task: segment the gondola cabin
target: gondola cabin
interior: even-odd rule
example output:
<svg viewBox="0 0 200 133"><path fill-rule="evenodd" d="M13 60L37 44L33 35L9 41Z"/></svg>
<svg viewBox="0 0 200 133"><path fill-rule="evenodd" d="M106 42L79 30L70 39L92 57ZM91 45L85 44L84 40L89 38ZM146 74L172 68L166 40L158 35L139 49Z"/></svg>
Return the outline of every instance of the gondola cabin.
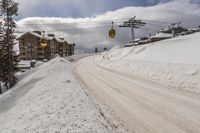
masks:
<svg viewBox="0 0 200 133"><path fill-rule="evenodd" d="M111 38L115 38L116 32L114 29L111 29L109 32L109 37Z"/></svg>
<svg viewBox="0 0 200 133"><path fill-rule="evenodd" d="M48 47L47 46L46 38L44 37L42 37L40 43L41 43L41 47L44 48Z"/></svg>
<svg viewBox="0 0 200 133"><path fill-rule="evenodd" d="M116 32L114 28L114 22L110 23L112 24L112 27L110 31L109 32L109 37L111 38L115 38Z"/></svg>

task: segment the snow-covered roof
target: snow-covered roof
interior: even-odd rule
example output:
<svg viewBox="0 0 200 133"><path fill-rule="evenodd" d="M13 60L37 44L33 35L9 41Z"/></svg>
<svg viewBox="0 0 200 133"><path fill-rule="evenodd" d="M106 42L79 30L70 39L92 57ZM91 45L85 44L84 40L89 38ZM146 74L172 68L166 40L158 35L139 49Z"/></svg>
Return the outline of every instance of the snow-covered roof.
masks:
<svg viewBox="0 0 200 133"><path fill-rule="evenodd" d="M41 38L43 36L34 32L28 32L31 34L37 37Z"/></svg>
<svg viewBox="0 0 200 133"><path fill-rule="evenodd" d="M58 38L54 36L49 36L45 34L45 38L48 40L53 40L54 38L57 42L61 43L68 42L64 39ZM35 32L27 32L23 34L18 37L19 38L25 35L26 34L30 34L39 38L42 38L43 36Z"/></svg>
<svg viewBox="0 0 200 133"><path fill-rule="evenodd" d="M52 40L56 38L51 36L50 36L46 36L44 37L48 40Z"/></svg>
<svg viewBox="0 0 200 133"><path fill-rule="evenodd" d="M35 32L28 32L31 34L37 37L42 38L43 36ZM45 36L44 36L47 40L51 40L55 38L56 37L49 36L45 34Z"/></svg>
<svg viewBox="0 0 200 133"><path fill-rule="evenodd" d="M134 45L131 43L127 44L125 44L125 47L130 47ZM134 44L136 44L135 42Z"/></svg>
<svg viewBox="0 0 200 133"><path fill-rule="evenodd" d="M56 38L56 41L60 43L62 43L67 42L65 40L58 38Z"/></svg>
<svg viewBox="0 0 200 133"><path fill-rule="evenodd" d="M168 27L162 29L159 31L163 31L161 32L166 31L170 30L170 28Z"/></svg>
<svg viewBox="0 0 200 133"><path fill-rule="evenodd" d="M189 31L199 31L200 29L200 28L191 28L193 29L189 29Z"/></svg>
<svg viewBox="0 0 200 133"><path fill-rule="evenodd" d="M17 36L17 40L21 38L22 37L27 34L31 34L32 35L40 38L42 36L38 34L33 32L25 32L27 33L19 34Z"/></svg>
<svg viewBox="0 0 200 133"><path fill-rule="evenodd" d="M155 35L150 38L171 38L172 36L172 34L170 34L159 32L161 33L158 33Z"/></svg>
<svg viewBox="0 0 200 133"><path fill-rule="evenodd" d="M141 40L137 42L139 43L147 43L149 39L145 40Z"/></svg>
<svg viewBox="0 0 200 133"><path fill-rule="evenodd" d="M137 42L141 40L141 38L138 38L133 41L136 42Z"/></svg>

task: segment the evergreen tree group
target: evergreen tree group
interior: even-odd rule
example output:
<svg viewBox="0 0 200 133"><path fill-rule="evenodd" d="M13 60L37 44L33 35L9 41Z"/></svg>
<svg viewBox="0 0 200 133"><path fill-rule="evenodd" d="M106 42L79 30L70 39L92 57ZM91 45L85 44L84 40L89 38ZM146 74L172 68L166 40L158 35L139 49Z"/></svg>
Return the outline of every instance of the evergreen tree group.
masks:
<svg viewBox="0 0 200 133"><path fill-rule="evenodd" d="M18 7L18 3L17 3L12 0L1 0L0 5L0 14L1 18L0 27L0 82L3 82L7 88L8 89L12 87L16 82L15 74L16 70L17 61L15 58L16 54L13 49L14 44L15 46L15 41L16 37L14 34L14 29L16 26L15 22L12 17L17 15ZM1 84L0 87L0 93L2 93L1 90Z"/></svg>

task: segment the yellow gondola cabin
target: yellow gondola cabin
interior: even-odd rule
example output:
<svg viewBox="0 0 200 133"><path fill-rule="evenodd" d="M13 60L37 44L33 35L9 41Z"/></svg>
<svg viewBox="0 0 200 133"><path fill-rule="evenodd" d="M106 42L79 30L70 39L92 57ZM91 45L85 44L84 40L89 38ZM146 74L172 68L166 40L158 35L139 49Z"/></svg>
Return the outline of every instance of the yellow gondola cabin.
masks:
<svg viewBox="0 0 200 133"><path fill-rule="evenodd" d="M116 32L114 28L114 22L112 22L112 27L110 31L109 29L109 37L111 38L115 38Z"/></svg>
<svg viewBox="0 0 200 133"><path fill-rule="evenodd" d="M109 37L111 38L115 38L116 32L114 29L111 29L109 32Z"/></svg>
<svg viewBox="0 0 200 133"><path fill-rule="evenodd" d="M46 48L47 46L46 38L45 37L41 38L41 42L40 40L41 46L42 48Z"/></svg>

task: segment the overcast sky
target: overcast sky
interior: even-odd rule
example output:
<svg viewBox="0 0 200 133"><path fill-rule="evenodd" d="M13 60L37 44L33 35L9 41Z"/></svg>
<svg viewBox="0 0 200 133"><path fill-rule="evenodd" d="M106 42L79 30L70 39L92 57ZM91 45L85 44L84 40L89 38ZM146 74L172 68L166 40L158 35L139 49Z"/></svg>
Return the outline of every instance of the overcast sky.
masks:
<svg viewBox="0 0 200 133"><path fill-rule="evenodd" d="M71 17L75 18L82 17L89 17L104 13L104 12L109 11L114 11L114 10L129 6L149 6L168 1L169 0L15 0L20 4L19 7L19 15L17 19L23 18L26 17Z"/></svg>
<svg viewBox="0 0 200 133"><path fill-rule="evenodd" d="M147 22L147 25L139 30L136 30L136 36L138 37L144 35L148 36L150 33L152 34L156 33L159 29L169 25L169 23L177 22L181 21L184 26L192 28L200 25L200 0L16 0L19 4L19 15L16 19L19 26L17 30L21 31L40 30L46 30L55 33L64 37L70 42L75 42L79 48L84 49L94 49L95 46L102 47L110 47L116 45L121 45L130 42L130 29L122 29L118 28L118 25L123 23L123 21L134 16L137 16L137 18ZM117 35L115 39L109 39L108 35L108 31L112 25L110 23L112 20L116 22L115 24L115 28L117 31ZM106 23L101 24L99 23L94 23L97 21L104 21L106 20L110 20ZM37 25L26 25L28 24L39 24ZM100 28L91 28L92 26L98 27ZM53 22L56 25L52 25ZM73 22L76 25L72 25Z"/></svg>

